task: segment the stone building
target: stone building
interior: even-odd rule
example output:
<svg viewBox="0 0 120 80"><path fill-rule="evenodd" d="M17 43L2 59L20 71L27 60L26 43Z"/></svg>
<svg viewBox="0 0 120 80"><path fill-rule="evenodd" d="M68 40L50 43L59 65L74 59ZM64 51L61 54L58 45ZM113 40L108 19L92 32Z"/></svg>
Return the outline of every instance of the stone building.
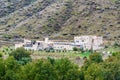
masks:
<svg viewBox="0 0 120 80"><path fill-rule="evenodd" d="M92 36L77 36L75 37L74 38L74 42L75 46L79 46L79 47L84 49L85 50L95 50L103 48L103 47L100 46L103 44L103 38L102 37Z"/></svg>
<svg viewBox="0 0 120 80"><path fill-rule="evenodd" d="M28 50L43 50L47 48L48 50L48 48L52 48L56 50L73 50L74 47L82 48L84 50L95 50L103 48L102 46L101 48L101 44L103 44L103 38L102 37L92 36L78 36L74 37L74 42L65 41L63 40L64 41L59 41L49 40L49 38L45 38L45 40L43 41L36 41L32 42L31 40L24 39L24 42L23 43L15 44L15 48L22 47L23 47Z"/></svg>

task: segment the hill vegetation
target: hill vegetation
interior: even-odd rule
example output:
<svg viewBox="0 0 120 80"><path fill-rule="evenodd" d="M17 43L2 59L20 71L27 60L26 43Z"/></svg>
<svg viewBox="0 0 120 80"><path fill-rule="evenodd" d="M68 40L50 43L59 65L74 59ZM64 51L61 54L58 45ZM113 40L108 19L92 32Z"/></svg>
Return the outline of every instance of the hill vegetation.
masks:
<svg viewBox="0 0 120 80"><path fill-rule="evenodd" d="M61 38L59 39L65 38L63 39L73 38L73 36L80 35L98 35L102 36L106 39L111 40L120 40L120 1L118 0L7 0L4 2L4 0L0 0L1 3L3 3L5 4L0 4L0 9L2 13L0 13L0 31L1 35L6 34L8 34L14 36L23 37L32 38L36 39L41 38L48 36L52 38Z"/></svg>

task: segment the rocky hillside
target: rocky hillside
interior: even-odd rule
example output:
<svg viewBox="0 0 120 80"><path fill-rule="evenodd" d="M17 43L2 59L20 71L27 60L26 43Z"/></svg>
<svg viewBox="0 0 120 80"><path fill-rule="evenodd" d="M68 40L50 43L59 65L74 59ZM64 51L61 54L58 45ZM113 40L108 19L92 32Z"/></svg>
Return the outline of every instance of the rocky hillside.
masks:
<svg viewBox="0 0 120 80"><path fill-rule="evenodd" d="M1 10L0 17L0 35L7 34L14 36L20 37L35 38L35 39L42 38L48 36L52 38L61 38L59 39L65 38L63 39L73 38L73 36L80 35L98 35L102 36L106 39L113 40L120 40L120 0L0 0L0 12Z"/></svg>

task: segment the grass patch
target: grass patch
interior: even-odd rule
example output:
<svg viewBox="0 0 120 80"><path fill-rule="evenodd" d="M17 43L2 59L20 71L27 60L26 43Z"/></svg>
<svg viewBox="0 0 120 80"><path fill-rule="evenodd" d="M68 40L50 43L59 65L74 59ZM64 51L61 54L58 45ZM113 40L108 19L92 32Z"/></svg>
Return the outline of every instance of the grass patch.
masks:
<svg viewBox="0 0 120 80"><path fill-rule="evenodd" d="M81 53L80 56L83 57L89 57L91 53L89 52L83 52L85 53Z"/></svg>
<svg viewBox="0 0 120 80"><path fill-rule="evenodd" d="M109 47L111 48L106 49L107 51L114 52L119 52L120 51L120 47L115 47L117 48L113 47Z"/></svg>
<svg viewBox="0 0 120 80"><path fill-rule="evenodd" d="M88 56L92 53L88 52L84 52L84 53L72 51L66 52L51 52L39 51L35 51L33 55L35 54L36 55L43 57L49 57L60 58L64 57L71 58L81 57L80 58L86 57L90 57Z"/></svg>

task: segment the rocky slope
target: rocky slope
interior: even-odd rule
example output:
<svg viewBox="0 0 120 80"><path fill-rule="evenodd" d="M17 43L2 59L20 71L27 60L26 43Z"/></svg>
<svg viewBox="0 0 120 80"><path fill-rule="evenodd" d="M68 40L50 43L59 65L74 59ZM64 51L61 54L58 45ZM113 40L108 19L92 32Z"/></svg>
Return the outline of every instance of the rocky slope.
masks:
<svg viewBox="0 0 120 80"><path fill-rule="evenodd" d="M0 35L7 34L14 36L17 36L31 38L43 38L47 36L48 38L48 36L52 38L61 38L59 39L65 38L63 39L73 38L73 36L82 35L98 35L102 36L106 39L113 40L120 40L120 1L118 0L5 0L0 0L0 2L4 3L4 5L2 4L0 4L0 11L3 13L0 13Z"/></svg>

